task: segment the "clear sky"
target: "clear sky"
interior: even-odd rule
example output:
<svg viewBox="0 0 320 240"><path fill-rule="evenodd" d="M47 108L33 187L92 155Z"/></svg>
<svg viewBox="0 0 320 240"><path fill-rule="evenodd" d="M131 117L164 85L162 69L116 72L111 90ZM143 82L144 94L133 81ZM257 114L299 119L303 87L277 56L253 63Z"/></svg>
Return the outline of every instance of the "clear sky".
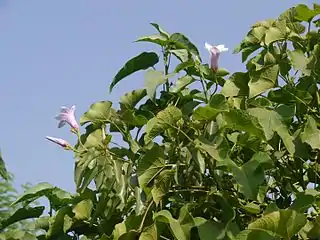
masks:
<svg viewBox="0 0 320 240"><path fill-rule="evenodd" d="M143 74L137 74L119 83L110 95L108 91L109 84L116 73L128 59L146 50L159 50L155 45L132 42L141 35L155 34L155 30L148 23L156 22L169 32L183 32L198 47L204 61L209 57L204 45L205 40L212 44L224 44L232 50L221 55L220 66L233 71L243 70L239 55L232 55L233 49L243 38L251 25L257 21L276 17L286 9L298 3L310 4L314 1L283 0L279 1L257 0L228 0L220 1L198 0L172 0L152 1L148 0L122 1L57 0L53 1L33 0L0 0L0 147L9 171L15 175L15 186L27 182L34 184L45 181L69 191L74 191L73 173L74 161L72 153L64 150L46 140L46 135L64 138L73 144L76 140L67 127L58 130L57 122L54 118L62 105L68 106L77 105L76 114L78 120L93 102L103 100L118 101L121 95L130 90L143 87Z"/></svg>

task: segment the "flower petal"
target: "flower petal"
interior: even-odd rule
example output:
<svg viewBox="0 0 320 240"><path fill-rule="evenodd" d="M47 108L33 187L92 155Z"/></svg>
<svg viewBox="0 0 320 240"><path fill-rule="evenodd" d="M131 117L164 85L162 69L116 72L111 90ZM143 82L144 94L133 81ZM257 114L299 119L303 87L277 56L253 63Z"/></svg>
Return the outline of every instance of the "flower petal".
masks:
<svg viewBox="0 0 320 240"><path fill-rule="evenodd" d="M206 42L205 43L205 47L210 53L210 51L213 46Z"/></svg>
<svg viewBox="0 0 320 240"><path fill-rule="evenodd" d="M228 50L228 48L225 48L225 45L217 45L216 48L221 52L229 51Z"/></svg>
<svg viewBox="0 0 320 240"><path fill-rule="evenodd" d="M61 120L58 125L58 128L60 128L64 126L67 122L65 120Z"/></svg>

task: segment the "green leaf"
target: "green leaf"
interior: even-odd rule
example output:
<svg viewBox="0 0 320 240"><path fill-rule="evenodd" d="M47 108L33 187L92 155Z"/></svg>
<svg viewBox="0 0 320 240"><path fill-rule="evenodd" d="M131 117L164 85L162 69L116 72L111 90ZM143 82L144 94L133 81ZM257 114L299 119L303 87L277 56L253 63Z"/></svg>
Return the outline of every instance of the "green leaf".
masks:
<svg viewBox="0 0 320 240"><path fill-rule="evenodd" d="M131 59L125 63L125 64L119 71L114 78L111 84L110 85L109 91L111 92L113 88L119 81L135 72L139 71L140 70L144 70L157 64L159 60L159 58L157 54L153 52L144 52L139 55Z"/></svg>
<svg viewBox="0 0 320 240"><path fill-rule="evenodd" d="M175 84L175 85L170 88L170 91L175 93L178 92L179 92L185 88L190 84L194 82L194 80L191 76L187 75L185 76L183 76L176 81Z"/></svg>
<svg viewBox="0 0 320 240"><path fill-rule="evenodd" d="M307 121L304 127L303 132L301 132L300 137L301 137L301 141L306 143L310 145L313 149L319 149L320 151L320 131L317 127L317 124L313 117L312 117L308 115L307 117Z"/></svg>
<svg viewBox="0 0 320 240"><path fill-rule="evenodd" d="M286 126L282 121L282 117L276 112L274 111L261 108L252 108L248 110L251 114L257 118L259 122L262 127L265 134L267 140L269 140L273 137L274 133L277 133L281 138L289 153L293 155L295 151L295 147L293 141L293 137L290 135Z"/></svg>
<svg viewBox="0 0 320 240"><path fill-rule="evenodd" d="M170 188L174 173L174 171L170 170L162 170L158 175L158 171L157 174L156 172L157 176L154 181L155 183L151 191L152 196L155 203L158 205L162 199L168 192Z"/></svg>
<svg viewBox="0 0 320 240"><path fill-rule="evenodd" d="M190 56L191 54L187 51L189 50L183 49L176 49L174 50L169 50L169 52L173 54L175 56L182 62L186 62L191 58Z"/></svg>
<svg viewBox="0 0 320 240"><path fill-rule="evenodd" d="M264 181L265 177L261 162L256 158L253 158L240 167L237 166L233 161L229 161L228 165L231 169L235 177L237 182L240 186L240 192L244 194L247 198L254 200L257 200L257 196L259 191L259 187L261 186Z"/></svg>
<svg viewBox="0 0 320 240"><path fill-rule="evenodd" d="M57 211L54 217L52 217L49 221L49 229L46 235L47 239L56 239L53 237L55 237L61 234L65 233L71 228L72 224L72 218L68 215L71 215L72 214L71 209L69 206L64 206Z"/></svg>
<svg viewBox="0 0 320 240"><path fill-rule="evenodd" d="M295 8L296 14L295 18L299 20L308 22L312 20L312 18L319 14L320 14L320 10L315 9L315 10L310 9L304 4L298 4Z"/></svg>
<svg viewBox="0 0 320 240"><path fill-rule="evenodd" d="M201 59L199 53L199 52L195 45L191 42L190 41L187 37L180 33L173 33L170 37L169 39L171 43L173 43L176 47L178 49L184 49L188 50L188 51L196 56L200 59Z"/></svg>
<svg viewBox="0 0 320 240"><path fill-rule="evenodd" d="M150 69L145 74L145 83L144 83L148 97L152 100L155 98L156 90L159 85L163 84L167 81L168 77L169 76L166 76L161 72Z"/></svg>
<svg viewBox="0 0 320 240"><path fill-rule="evenodd" d="M260 230L244 230L235 236L234 240L258 240L256 239L263 240L279 240L279 238L274 236L272 236L267 232Z"/></svg>
<svg viewBox="0 0 320 240"><path fill-rule="evenodd" d="M171 214L168 210L162 210L156 213L155 213L153 217L154 221L159 222L161 222L169 224L171 230L175 238L181 240L187 240L187 239L186 235L181 226L178 220L174 219Z"/></svg>
<svg viewBox="0 0 320 240"><path fill-rule="evenodd" d="M138 89L127 93L123 96L120 97L120 104L126 108L129 109L134 109L134 108L137 104L138 103L147 95L146 89Z"/></svg>
<svg viewBox="0 0 320 240"><path fill-rule="evenodd" d="M40 183L35 186L28 189L19 197L11 204L14 205L15 205L21 202L29 201L29 200L33 201L45 195L49 192L54 188L51 184L45 182L41 182L43 183Z"/></svg>
<svg viewBox="0 0 320 240"><path fill-rule="evenodd" d="M291 237L298 233L302 227L306 224L307 220L304 214L296 212L297 211L286 209L288 210L281 210L273 212L262 217L253 222L254 223L249 224L248 229L254 229L267 231L282 237L287 240L291 239Z"/></svg>
<svg viewBox="0 0 320 240"><path fill-rule="evenodd" d="M181 110L176 107L171 105L172 106L169 106L165 109L159 112L156 117L149 120L146 126L146 134L144 138L146 143L150 142L153 139L161 133L168 129L173 127L176 126L177 122L182 118L182 114Z"/></svg>
<svg viewBox="0 0 320 240"><path fill-rule="evenodd" d="M207 105L203 107L201 106L194 110L193 115L192 115L194 120L204 120L208 121L214 119L219 113L223 111L223 110L212 108L211 106Z"/></svg>
<svg viewBox="0 0 320 240"><path fill-rule="evenodd" d="M269 45L270 44L277 41L284 40L286 35L287 34L279 29L280 28L275 27L271 27L266 31L265 40L265 44Z"/></svg>
<svg viewBox="0 0 320 240"><path fill-rule="evenodd" d="M148 187L151 182L164 170L165 166L165 156L162 148L156 145L154 145L154 147L146 153L144 157L142 158L137 170L138 174L138 178L139 184L142 188L144 188Z"/></svg>
<svg viewBox="0 0 320 240"><path fill-rule="evenodd" d="M294 68L295 69L300 71L307 76L309 76L311 73L311 69L308 69L308 59L304 54L302 50L297 49L293 51L287 50L287 53L290 59L290 61Z"/></svg>
<svg viewBox="0 0 320 240"><path fill-rule="evenodd" d="M248 84L250 90L249 91L249 97L251 98L264 92L269 89L274 87L277 81L278 76L279 72L279 67L278 65L274 65L272 66L266 67L258 71L252 73L250 77L250 80Z"/></svg>
<svg viewBox="0 0 320 240"><path fill-rule="evenodd" d="M157 232L157 228L156 228L155 224L153 224L145 228L144 229L139 238L139 240L157 240L159 237Z"/></svg>
<svg viewBox="0 0 320 240"><path fill-rule="evenodd" d="M0 229L3 229L10 225L14 223L25 219L36 218L40 217L43 212L45 208L44 206L41 206L37 207L26 207L20 208L13 213L10 217L0 222Z"/></svg>
<svg viewBox="0 0 320 240"><path fill-rule="evenodd" d="M224 85L221 91L222 94L227 97L240 96L247 96L249 92L249 90L248 83L250 79L248 73L237 72L235 73L234 73Z"/></svg>
<svg viewBox="0 0 320 240"><path fill-rule="evenodd" d="M91 105L88 111L83 114L80 119L80 124L83 125L89 122L91 122L95 124L101 124L109 122L111 118L115 113L115 110L110 106L112 106L112 102L108 101L99 101L101 102L97 102Z"/></svg>
<svg viewBox="0 0 320 240"><path fill-rule="evenodd" d="M90 199L86 199L81 201L75 205L72 211L75 215L74 218L78 220L86 220L90 219L91 213L93 209L93 203Z"/></svg>
<svg viewBox="0 0 320 240"><path fill-rule="evenodd" d="M7 181L9 180L9 175L6 169L5 163L2 157L1 150L0 153L0 176Z"/></svg>
<svg viewBox="0 0 320 240"><path fill-rule="evenodd" d="M207 153L214 159L222 164L228 159L227 150L228 152L228 147L226 144L225 140L222 138L216 138L215 141L212 142L208 140L203 138L198 138L200 139L197 139L193 142L196 144L196 148L203 151Z"/></svg>
<svg viewBox="0 0 320 240"><path fill-rule="evenodd" d="M143 36L137 39L135 42L149 42L157 44L161 46L165 46L167 44L167 40L168 40L165 36L161 35L151 35L149 36Z"/></svg>
<svg viewBox="0 0 320 240"><path fill-rule="evenodd" d="M264 133L256 117L251 115L246 111L239 109L230 109L230 111L228 112L224 112L222 113L223 119L225 123L225 127L240 131L244 131L250 134L260 137L261 139L265 139Z"/></svg>
<svg viewBox="0 0 320 240"><path fill-rule="evenodd" d="M166 37L167 38L171 37L170 36L170 34L163 30L158 24L154 23L149 23L155 28L156 28L161 35Z"/></svg>

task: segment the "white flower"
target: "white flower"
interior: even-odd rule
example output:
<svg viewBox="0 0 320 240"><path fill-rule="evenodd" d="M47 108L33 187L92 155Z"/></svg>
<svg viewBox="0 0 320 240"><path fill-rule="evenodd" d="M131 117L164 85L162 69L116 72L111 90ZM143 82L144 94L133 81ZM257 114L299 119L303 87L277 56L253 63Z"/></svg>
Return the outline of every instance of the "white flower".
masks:
<svg viewBox="0 0 320 240"><path fill-rule="evenodd" d="M224 45L219 45L215 46L211 45L206 42L205 43L205 48L209 51L210 57L210 65L211 67L215 72L218 68L218 60L221 52L229 51L227 47L226 49Z"/></svg>

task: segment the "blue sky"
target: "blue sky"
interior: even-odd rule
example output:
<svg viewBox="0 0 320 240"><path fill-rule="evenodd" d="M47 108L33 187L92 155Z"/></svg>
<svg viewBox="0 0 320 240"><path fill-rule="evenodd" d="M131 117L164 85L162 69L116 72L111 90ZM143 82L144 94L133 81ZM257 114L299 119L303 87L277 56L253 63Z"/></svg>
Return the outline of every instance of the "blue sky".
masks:
<svg viewBox="0 0 320 240"><path fill-rule="evenodd" d="M169 32L182 32L198 46L204 60L208 59L208 54L204 46L205 41L214 44L224 44L232 50L221 55L220 66L233 72L245 69L238 55L233 55L232 51L243 38L251 25L257 21L276 17L286 9L298 3L312 4L312 1L283 0L279 1L244 0L240 1L231 0L217 1L202 0L194 1L170 0L154 1L147 0L133 1L111 1L57 0L53 1L33 0L0 0L0 110L1 114L0 127L0 147L9 171L15 175L15 186L28 182L35 184L41 181L45 181L69 191L75 191L73 179L74 158L72 154L45 140L46 135L63 138L75 144L75 137L69 132L69 128L57 129L57 122L54 118L62 105L68 106L77 105L76 114L78 119L94 101L107 100L117 102L125 92L143 87L143 74L136 74L120 82L110 95L108 91L109 84L116 73L128 59L146 50L160 50L154 45L142 43L133 43L139 36L156 33L149 23L156 22Z"/></svg>

